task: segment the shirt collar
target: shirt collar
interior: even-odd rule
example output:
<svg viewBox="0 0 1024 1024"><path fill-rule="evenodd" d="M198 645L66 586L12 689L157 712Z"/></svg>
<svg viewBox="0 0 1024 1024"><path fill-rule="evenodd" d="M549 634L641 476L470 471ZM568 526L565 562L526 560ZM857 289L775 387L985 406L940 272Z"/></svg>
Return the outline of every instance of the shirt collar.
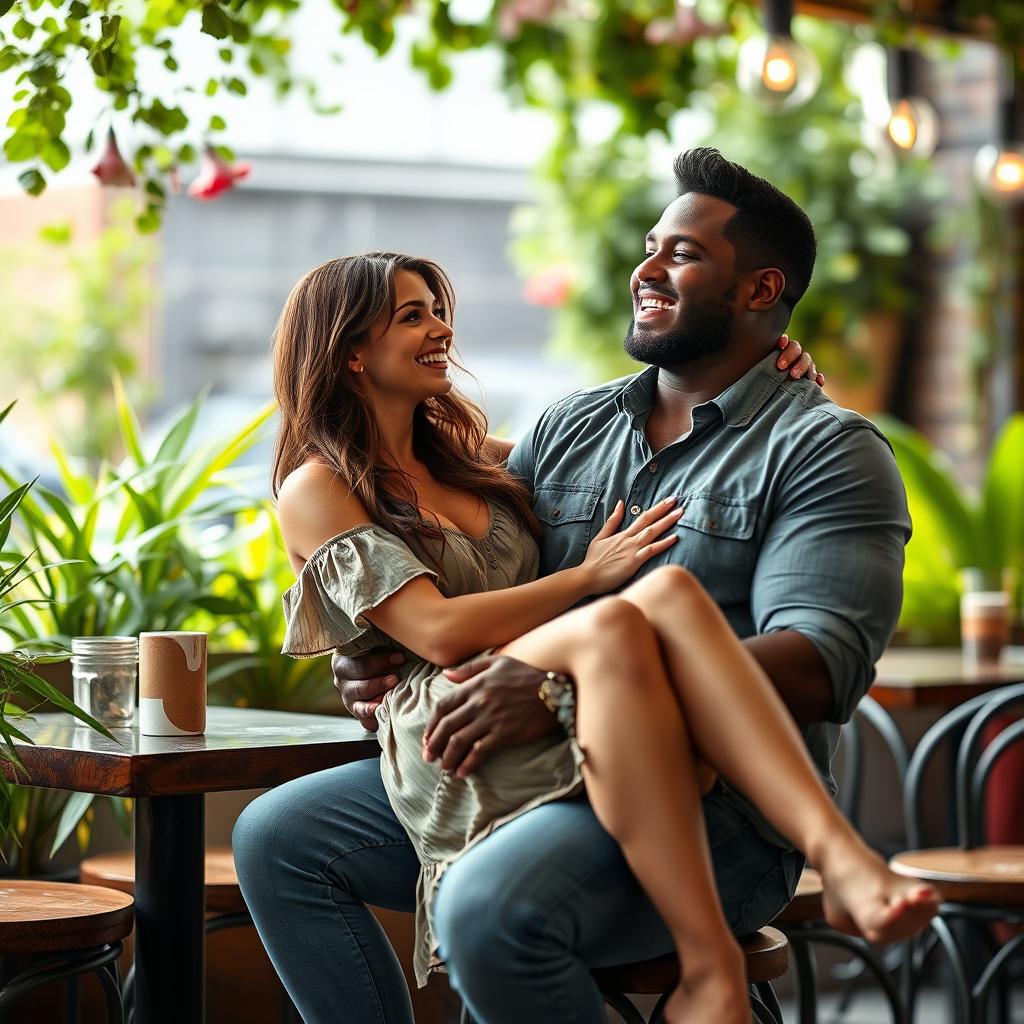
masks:
<svg viewBox="0 0 1024 1024"><path fill-rule="evenodd" d="M773 350L718 396L704 405L714 405L720 410L725 424L731 426L746 426L788 378L786 374L776 367L777 352ZM653 407L659 368L651 366L629 379L615 397L616 406L630 417L635 424L639 417L645 417Z"/></svg>
<svg viewBox="0 0 1024 1024"><path fill-rule="evenodd" d="M721 410L724 422L730 426L747 426L757 414L788 378L787 374L776 367L778 352L773 350L713 401Z"/></svg>

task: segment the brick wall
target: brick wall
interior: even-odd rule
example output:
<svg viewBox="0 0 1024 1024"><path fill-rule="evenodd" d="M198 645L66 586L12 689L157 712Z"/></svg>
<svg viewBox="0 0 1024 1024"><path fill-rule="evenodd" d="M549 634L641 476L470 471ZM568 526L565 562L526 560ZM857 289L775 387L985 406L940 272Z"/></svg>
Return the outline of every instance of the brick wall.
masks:
<svg viewBox="0 0 1024 1024"><path fill-rule="evenodd" d="M980 467L979 453L1011 409L1021 406L1020 371L1021 338L1018 318L1007 316L1008 326L1017 330L1007 335L990 371L977 381L971 364L970 349L974 312L972 300L963 287L963 275L975 253L960 231L946 250L929 255L918 276L923 298L915 321L910 327L912 337L896 403L898 412L930 437L952 460L964 481L976 482ZM950 186L949 213L961 210L971 201L973 160L978 149L995 138L997 63L995 47L979 43L967 43L960 57L932 62L923 70L921 91L928 95L939 112L943 132L934 159ZM1004 216L1018 216L1010 208Z"/></svg>

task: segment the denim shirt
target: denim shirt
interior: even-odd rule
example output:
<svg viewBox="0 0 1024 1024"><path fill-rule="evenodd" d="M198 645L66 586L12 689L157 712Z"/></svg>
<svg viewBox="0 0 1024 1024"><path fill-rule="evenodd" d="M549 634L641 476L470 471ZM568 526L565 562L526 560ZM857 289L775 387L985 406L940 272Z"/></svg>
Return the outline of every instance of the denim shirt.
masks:
<svg viewBox="0 0 1024 1024"><path fill-rule="evenodd" d="M835 701L827 721L804 729L805 740L828 788L836 792L830 767L840 730L874 679L874 665L890 639L901 608L904 550L911 528L903 484L887 441L868 419L834 404L815 384L777 370L773 351L718 397L694 408L692 430L654 455L643 430L654 401L658 368L569 395L550 407L512 452L508 468L533 490L535 511L542 524L541 574L580 564L591 539L622 497L626 506L625 527L659 500L673 495L684 510L675 544L641 568L639 576L662 564L679 564L691 570L722 609L740 638L783 630L798 631L816 645L828 669Z"/></svg>

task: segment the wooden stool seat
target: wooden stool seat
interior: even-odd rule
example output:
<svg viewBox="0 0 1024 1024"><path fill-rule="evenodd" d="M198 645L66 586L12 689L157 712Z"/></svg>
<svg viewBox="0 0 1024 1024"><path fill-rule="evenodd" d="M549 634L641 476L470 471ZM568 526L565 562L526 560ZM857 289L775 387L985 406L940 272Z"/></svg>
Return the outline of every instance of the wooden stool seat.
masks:
<svg viewBox="0 0 1024 1024"><path fill-rule="evenodd" d="M800 877L794 898L771 923L783 926L819 921L824 918L823 903L823 885L820 874L815 869L805 868Z"/></svg>
<svg viewBox="0 0 1024 1024"><path fill-rule="evenodd" d="M678 982L678 957L673 953L652 960L594 970L593 974L602 990L633 994L661 994L674 988ZM788 968L788 941L782 933L770 926L743 938L739 942L745 955L748 984L768 982L785 974Z"/></svg>
<svg viewBox="0 0 1024 1024"><path fill-rule="evenodd" d="M133 930L134 902L131 896L109 888L87 885L15 879L0 880L0 954L63 952L104 945L124 939Z"/></svg>
<svg viewBox="0 0 1024 1024"><path fill-rule="evenodd" d="M907 851L891 858L890 866L894 872L933 884L947 901L1009 907L1024 906L1024 846L998 846L994 845L968 850L953 848L938 848Z"/></svg>
<svg viewBox="0 0 1024 1024"><path fill-rule="evenodd" d="M227 847L213 847L205 850L205 906L207 912L220 914L246 912L246 906L239 887L231 849ZM125 893L134 894L135 884L135 868L134 855L132 850L91 856L82 861L80 868L80 878L83 883L106 886Z"/></svg>

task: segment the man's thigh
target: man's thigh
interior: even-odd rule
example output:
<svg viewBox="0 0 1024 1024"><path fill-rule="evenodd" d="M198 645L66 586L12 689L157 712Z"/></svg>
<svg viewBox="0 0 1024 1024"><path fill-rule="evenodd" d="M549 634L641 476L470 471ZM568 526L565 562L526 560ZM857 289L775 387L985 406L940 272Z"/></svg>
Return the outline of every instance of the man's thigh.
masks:
<svg viewBox="0 0 1024 1024"><path fill-rule="evenodd" d="M288 886L292 880L319 879L344 890L359 902L401 911L413 911L419 864L409 837L393 812L382 783L378 758L355 762L292 780L262 795L245 809L236 825L233 841L237 859L253 864L252 874L271 873L274 886Z"/></svg>
<svg viewBox="0 0 1024 1024"><path fill-rule="evenodd" d="M540 934L566 948L590 966L599 967L654 957L672 951L673 943L667 928L627 865L618 843L602 828L585 797L544 805L507 824L465 854L449 871L441 886L486 886L504 913L523 923L529 934ZM703 801L718 888L729 924L738 935L761 928L789 901L803 862L797 853L780 849L761 838L735 801L718 786Z"/></svg>

